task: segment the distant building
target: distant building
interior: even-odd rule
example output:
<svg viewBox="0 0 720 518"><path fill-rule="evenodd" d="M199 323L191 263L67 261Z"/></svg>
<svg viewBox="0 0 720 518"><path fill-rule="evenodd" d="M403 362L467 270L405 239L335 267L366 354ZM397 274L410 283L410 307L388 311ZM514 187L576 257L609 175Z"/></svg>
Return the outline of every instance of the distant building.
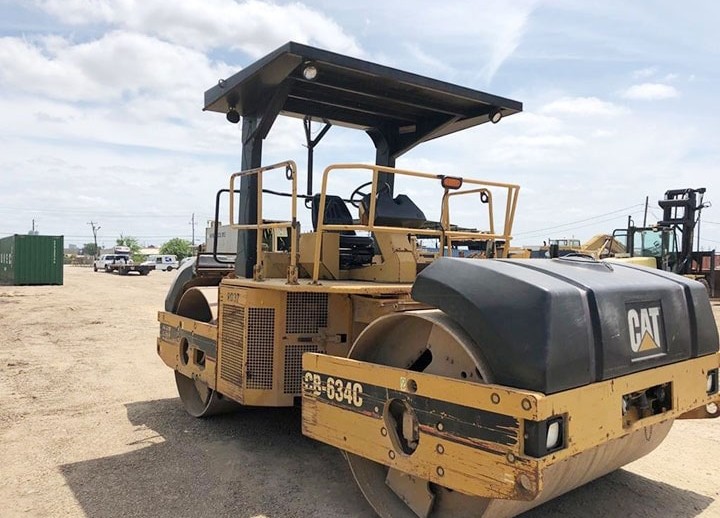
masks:
<svg viewBox="0 0 720 518"><path fill-rule="evenodd" d="M140 249L139 254L147 256L148 255L155 255L160 254L160 248L157 247L152 245L151 246L143 248Z"/></svg>

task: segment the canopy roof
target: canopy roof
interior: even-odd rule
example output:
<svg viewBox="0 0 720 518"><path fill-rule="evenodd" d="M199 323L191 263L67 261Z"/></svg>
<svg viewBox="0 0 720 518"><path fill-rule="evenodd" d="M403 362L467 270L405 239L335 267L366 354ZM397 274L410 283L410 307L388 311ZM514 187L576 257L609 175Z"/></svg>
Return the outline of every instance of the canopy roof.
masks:
<svg viewBox="0 0 720 518"><path fill-rule="evenodd" d="M227 113L232 106L244 117L257 117L261 124L260 132L266 134L278 114L329 122L333 124L365 130L374 138L374 133L382 135L391 145L394 156L398 156L419 143L487 122L491 113L497 109L504 116L522 111L522 103L509 99L293 42L289 42L205 92L205 110ZM307 66L314 66L317 72L315 79L305 79L303 72Z"/></svg>

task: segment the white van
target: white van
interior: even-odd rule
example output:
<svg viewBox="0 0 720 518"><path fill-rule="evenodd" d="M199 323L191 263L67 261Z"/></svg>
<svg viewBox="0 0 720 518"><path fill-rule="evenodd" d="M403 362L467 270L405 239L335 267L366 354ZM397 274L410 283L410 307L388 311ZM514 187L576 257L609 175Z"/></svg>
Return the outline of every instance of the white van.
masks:
<svg viewBox="0 0 720 518"><path fill-rule="evenodd" d="M149 255L147 259L143 264L153 264L156 270L171 271L178 268L179 264L176 255Z"/></svg>

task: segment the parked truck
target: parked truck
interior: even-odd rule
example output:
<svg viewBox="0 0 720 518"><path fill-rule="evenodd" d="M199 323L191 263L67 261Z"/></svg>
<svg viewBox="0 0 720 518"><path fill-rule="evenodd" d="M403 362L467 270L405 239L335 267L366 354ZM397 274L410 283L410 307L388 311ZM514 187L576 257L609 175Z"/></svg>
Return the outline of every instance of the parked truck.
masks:
<svg viewBox="0 0 720 518"><path fill-rule="evenodd" d="M147 275L155 268L155 264L149 264L143 263L137 264L132 260L130 247L124 246L116 246L111 254L104 254L94 262L93 267L94 271L102 270L107 273L111 273L116 272L120 275L126 275L132 272L136 272L142 275Z"/></svg>

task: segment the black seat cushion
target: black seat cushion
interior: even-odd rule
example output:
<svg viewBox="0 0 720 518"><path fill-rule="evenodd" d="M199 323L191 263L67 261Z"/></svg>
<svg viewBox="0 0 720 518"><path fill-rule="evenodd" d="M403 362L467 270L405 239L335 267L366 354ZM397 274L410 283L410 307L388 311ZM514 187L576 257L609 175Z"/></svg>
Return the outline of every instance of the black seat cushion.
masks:
<svg viewBox="0 0 720 518"><path fill-rule="evenodd" d="M422 228L427 219L422 211L407 195L401 194L394 198L386 189L377 194L375 217L375 225L380 226L384 226L408 228ZM362 202L366 210L369 210L370 200L370 196L366 195Z"/></svg>
<svg viewBox="0 0 720 518"><path fill-rule="evenodd" d="M340 234L340 249L351 248L355 249L362 248L369 248L373 247L374 239L370 236L346 235Z"/></svg>
<svg viewBox="0 0 720 518"><path fill-rule="evenodd" d="M348 209L346 204L341 197L333 195L326 195L324 216L323 220L323 224L328 225L353 225L353 219ZM311 214L313 229L317 231L317 226L321 194L315 194L312 199L311 210ZM355 231L343 231L354 235Z"/></svg>
<svg viewBox="0 0 720 518"><path fill-rule="evenodd" d="M370 264L374 255L374 239L370 236L358 236L352 229L340 232L339 241L340 269L346 269ZM334 225L352 225L354 221L346 204L340 196L326 195L323 224ZM312 199L311 214L313 229L317 231L317 225L320 203L320 194L315 194Z"/></svg>

